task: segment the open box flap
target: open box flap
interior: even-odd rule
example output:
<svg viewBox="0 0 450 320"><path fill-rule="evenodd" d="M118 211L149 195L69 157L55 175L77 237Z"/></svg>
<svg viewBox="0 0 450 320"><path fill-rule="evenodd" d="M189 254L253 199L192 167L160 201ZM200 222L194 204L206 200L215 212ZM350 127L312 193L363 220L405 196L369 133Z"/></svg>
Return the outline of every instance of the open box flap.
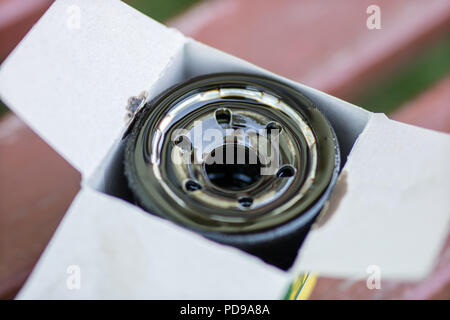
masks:
<svg viewBox="0 0 450 320"><path fill-rule="evenodd" d="M236 249L215 243L175 225L170 222L151 215L124 201L103 194L85 187L77 196L20 294L18 299L92 299L167 299L281 299L288 288L288 274Z"/></svg>
<svg viewBox="0 0 450 320"><path fill-rule="evenodd" d="M179 32L167 28L119 1L105 0L66 0L55 2L42 18L2 65L0 72L0 97L9 107L23 119L43 138L85 176L90 174L104 157L125 126L124 120L128 98L150 89L157 81L160 75L178 52L183 50L184 38Z"/></svg>
<svg viewBox="0 0 450 320"><path fill-rule="evenodd" d="M450 135L419 128L390 120L383 114L373 114L367 126L355 144L331 197L328 209L318 221L301 249L294 270L313 270L324 275L347 277L366 277L375 270L381 272L381 277L410 280L423 278L430 272L447 235L450 216Z"/></svg>

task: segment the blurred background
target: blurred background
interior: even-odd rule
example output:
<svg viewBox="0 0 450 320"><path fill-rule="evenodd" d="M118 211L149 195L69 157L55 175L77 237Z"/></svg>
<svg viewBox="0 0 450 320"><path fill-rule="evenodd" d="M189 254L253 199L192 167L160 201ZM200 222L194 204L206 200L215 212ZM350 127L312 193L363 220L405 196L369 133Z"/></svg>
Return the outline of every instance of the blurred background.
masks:
<svg viewBox="0 0 450 320"><path fill-rule="evenodd" d="M271 71L334 95L371 111L387 113L393 119L432 129L450 133L450 0L264 0L128 0L127 3L156 20L178 29L188 36L249 61ZM79 188L80 174L75 170L0 102L0 298L13 298L23 284L52 235ZM418 283L382 282L382 290L368 290L364 282L320 277L311 297L317 299L403 299L450 299L450 236L433 273L428 279ZM4 60L33 25L51 4L53 0L0 0L0 63ZM379 5L381 29L368 29L366 22L370 15L366 9L371 5Z"/></svg>

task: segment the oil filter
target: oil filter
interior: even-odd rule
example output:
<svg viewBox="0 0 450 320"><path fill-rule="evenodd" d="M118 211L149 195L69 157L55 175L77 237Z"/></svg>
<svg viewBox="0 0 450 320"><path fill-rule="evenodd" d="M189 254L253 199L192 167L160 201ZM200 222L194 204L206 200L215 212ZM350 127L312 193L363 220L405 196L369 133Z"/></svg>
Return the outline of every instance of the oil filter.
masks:
<svg viewBox="0 0 450 320"><path fill-rule="evenodd" d="M129 188L137 205L151 213L167 219L220 243L234 246L255 255L276 266L286 269L291 265L301 244L314 220L323 207L337 178L340 165L340 156L337 138L328 120L307 97L294 88L279 81L257 75L230 73L223 73L198 77L170 88L148 103L136 113L125 141L124 167Z"/></svg>

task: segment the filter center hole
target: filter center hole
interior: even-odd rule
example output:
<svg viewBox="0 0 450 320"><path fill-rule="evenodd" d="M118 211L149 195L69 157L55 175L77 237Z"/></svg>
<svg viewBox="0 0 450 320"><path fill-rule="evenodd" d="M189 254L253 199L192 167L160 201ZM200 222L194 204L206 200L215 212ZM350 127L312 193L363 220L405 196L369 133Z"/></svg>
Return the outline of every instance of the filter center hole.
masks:
<svg viewBox="0 0 450 320"><path fill-rule="evenodd" d="M235 144L227 144L213 150L206 159L205 170L208 177L211 182L218 187L229 190L240 190L245 189L256 183L259 179L261 175L261 164L257 155L256 152L242 145L234 143Z"/></svg>

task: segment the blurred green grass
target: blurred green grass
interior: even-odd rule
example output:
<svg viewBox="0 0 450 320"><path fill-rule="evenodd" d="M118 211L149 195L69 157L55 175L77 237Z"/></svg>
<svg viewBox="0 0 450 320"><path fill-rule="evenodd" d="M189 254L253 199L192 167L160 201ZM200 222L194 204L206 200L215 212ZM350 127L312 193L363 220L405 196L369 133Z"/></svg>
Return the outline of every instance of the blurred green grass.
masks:
<svg viewBox="0 0 450 320"><path fill-rule="evenodd" d="M4 105L2 101L0 101L0 116L7 112L8 110L6 106Z"/></svg>
<svg viewBox="0 0 450 320"><path fill-rule="evenodd" d="M389 113L414 98L450 73L450 36L438 41L413 57L405 64L393 69L358 97L352 100L353 103L373 112L378 112Z"/></svg>
<svg viewBox="0 0 450 320"><path fill-rule="evenodd" d="M162 22L167 20L179 14L187 9L200 0L173 0L175 1L167 0L129 0L128 4L156 20Z"/></svg>

